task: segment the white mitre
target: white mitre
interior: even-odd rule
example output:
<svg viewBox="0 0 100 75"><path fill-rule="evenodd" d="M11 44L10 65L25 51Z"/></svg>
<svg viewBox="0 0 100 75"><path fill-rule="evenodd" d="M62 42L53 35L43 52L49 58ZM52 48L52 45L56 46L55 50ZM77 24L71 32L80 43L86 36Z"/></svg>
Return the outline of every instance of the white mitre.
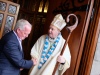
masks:
<svg viewBox="0 0 100 75"><path fill-rule="evenodd" d="M57 14L54 18L52 22L51 21L51 25L53 25L59 29L61 31L66 25L66 23L61 14Z"/></svg>

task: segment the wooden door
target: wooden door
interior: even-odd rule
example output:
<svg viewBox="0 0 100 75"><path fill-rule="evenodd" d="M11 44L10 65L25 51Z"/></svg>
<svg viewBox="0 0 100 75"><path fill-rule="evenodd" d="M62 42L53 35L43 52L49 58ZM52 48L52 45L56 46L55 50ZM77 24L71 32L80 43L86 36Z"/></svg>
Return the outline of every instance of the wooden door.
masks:
<svg viewBox="0 0 100 75"><path fill-rule="evenodd" d="M18 11L19 13L19 7L21 7L17 4L9 1L4 0L0 0L0 38L6 33L14 29L15 24L17 19Z"/></svg>
<svg viewBox="0 0 100 75"><path fill-rule="evenodd" d="M86 36L86 37L83 49L81 60L79 68L78 73L77 75L90 75L92 67L92 63L93 63L94 56L96 49L97 42L99 34L100 28L100 0L95 0L97 1L94 0L94 3L93 2L93 0L91 0L91 4L92 2L93 4L92 14L89 16L91 16L90 19L88 26L89 26L88 29Z"/></svg>

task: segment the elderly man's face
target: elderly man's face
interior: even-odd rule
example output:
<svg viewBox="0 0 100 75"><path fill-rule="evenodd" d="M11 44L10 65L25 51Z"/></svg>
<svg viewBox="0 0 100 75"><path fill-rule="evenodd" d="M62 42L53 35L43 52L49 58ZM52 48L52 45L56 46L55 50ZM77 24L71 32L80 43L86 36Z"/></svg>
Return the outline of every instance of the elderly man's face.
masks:
<svg viewBox="0 0 100 75"><path fill-rule="evenodd" d="M17 30L18 34L17 32L19 38L22 40L24 40L27 36L28 38L28 34L29 35L31 31L31 27L27 26L22 30L20 29Z"/></svg>
<svg viewBox="0 0 100 75"><path fill-rule="evenodd" d="M56 38L60 32L58 29L59 28L54 27L56 26L50 25L49 29L48 34L50 38Z"/></svg>

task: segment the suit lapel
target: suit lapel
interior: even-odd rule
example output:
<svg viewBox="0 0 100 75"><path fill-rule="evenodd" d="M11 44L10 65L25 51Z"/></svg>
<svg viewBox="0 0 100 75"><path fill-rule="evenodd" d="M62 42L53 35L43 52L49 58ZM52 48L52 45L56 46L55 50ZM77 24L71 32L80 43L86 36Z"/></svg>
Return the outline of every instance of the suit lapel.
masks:
<svg viewBox="0 0 100 75"><path fill-rule="evenodd" d="M23 49L21 44L18 39L17 35L12 31L13 37L17 38L16 39L16 43L17 41L19 45L19 50L21 53L24 58L24 56Z"/></svg>

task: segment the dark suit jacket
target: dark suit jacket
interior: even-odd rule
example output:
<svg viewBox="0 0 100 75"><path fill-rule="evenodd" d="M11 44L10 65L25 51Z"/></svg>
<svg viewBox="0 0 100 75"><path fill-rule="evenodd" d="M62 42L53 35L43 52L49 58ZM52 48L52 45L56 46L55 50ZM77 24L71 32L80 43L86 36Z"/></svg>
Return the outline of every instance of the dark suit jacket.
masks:
<svg viewBox="0 0 100 75"><path fill-rule="evenodd" d="M20 73L20 68L24 68L28 69L32 67L33 63L32 60L25 60L23 57L23 51L22 51L18 40L16 36L13 31L12 31L8 33L4 36L2 38L0 41L0 75L18 75L19 71Z"/></svg>

